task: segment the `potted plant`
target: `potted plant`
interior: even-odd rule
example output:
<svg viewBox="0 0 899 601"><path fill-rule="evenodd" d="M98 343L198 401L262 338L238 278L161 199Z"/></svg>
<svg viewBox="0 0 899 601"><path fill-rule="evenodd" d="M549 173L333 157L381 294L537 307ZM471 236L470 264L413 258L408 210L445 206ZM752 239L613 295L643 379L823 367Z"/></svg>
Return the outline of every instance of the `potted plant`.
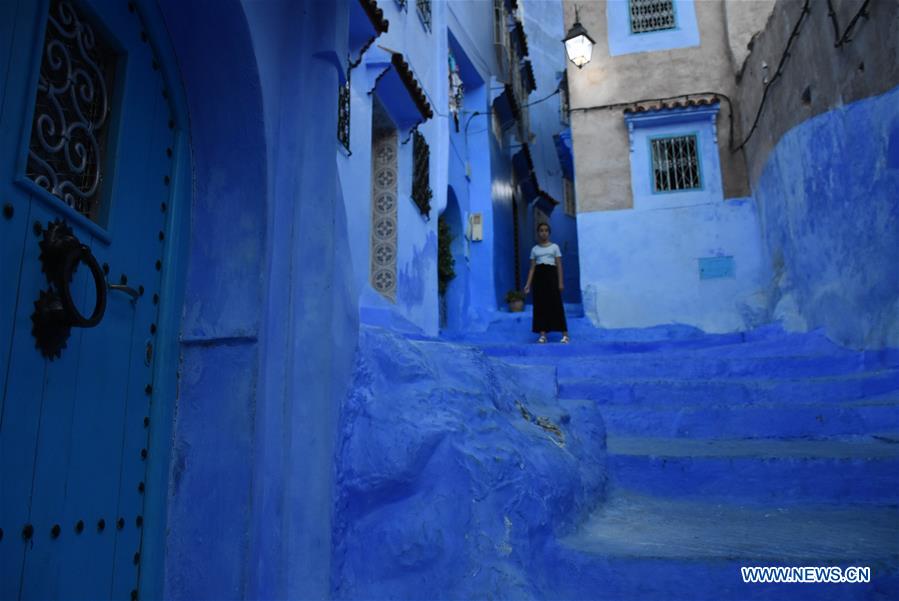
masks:
<svg viewBox="0 0 899 601"><path fill-rule="evenodd" d="M525 293L519 290L509 290L505 297L510 312L522 312L524 308Z"/></svg>

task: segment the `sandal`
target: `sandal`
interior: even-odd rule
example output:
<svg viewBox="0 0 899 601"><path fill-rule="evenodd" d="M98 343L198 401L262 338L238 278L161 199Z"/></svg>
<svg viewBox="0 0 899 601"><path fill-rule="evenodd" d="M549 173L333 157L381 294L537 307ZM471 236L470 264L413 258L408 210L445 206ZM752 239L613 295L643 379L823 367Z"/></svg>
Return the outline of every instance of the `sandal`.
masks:
<svg viewBox="0 0 899 601"><path fill-rule="evenodd" d="M547 342L547 339L545 335L541 335L538 339L537 341L538 343L543 344Z"/></svg>
<svg viewBox="0 0 899 601"><path fill-rule="evenodd" d="M570 339L568 335L563 335L563 336L560 341L560 342L564 344L568 344L570 341Z"/></svg>

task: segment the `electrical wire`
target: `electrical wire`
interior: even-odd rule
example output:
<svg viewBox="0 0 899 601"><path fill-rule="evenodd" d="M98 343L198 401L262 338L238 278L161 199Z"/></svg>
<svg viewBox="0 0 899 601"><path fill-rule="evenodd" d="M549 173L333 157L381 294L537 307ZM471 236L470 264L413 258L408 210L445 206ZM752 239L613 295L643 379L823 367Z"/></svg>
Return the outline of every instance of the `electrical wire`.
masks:
<svg viewBox="0 0 899 601"><path fill-rule="evenodd" d="M810 11L810 0L805 0L800 15L795 24L788 39L786 46L778 64L776 71L769 81L765 83L761 100L751 127L745 138L733 151L742 149L748 142L756 131L762 112L767 100L770 88L781 76L787 59L790 55L790 50L794 41L799 35L800 28Z"/></svg>
<svg viewBox="0 0 899 601"><path fill-rule="evenodd" d="M834 30L834 47L838 48L851 41L850 35L858 20L862 17L868 18L868 12L867 10L870 0L865 0L860 8L853 17L842 34L840 34L837 16L833 6L832 0L827 0L828 6L828 15L832 22Z"/></svg>
<svg viewBox="0 0 899 601"><path fill-rule="evenodd" d="M521 108L527 108L541 103L560 93L558 87L554 92L544 97L521 106ZM476 116L486 116L494 114L492 108L485 111L475 111L469 114L469 117L466 123L466 131L472 119ZM513 119L512 122L518 119Z"/></svg>
<svg viewBox="0 0 899 601"><path fill-rule="evenodd" d="M790 54L790 50L794 40L798 37L801 25L810 12L810 0L805 0L801 13L794 26L778 65L777 69L772 77L765 85L759 106L749 132L741 144L737 146L735 150L743 148L755 132L759 122L761 114L767 100L770 87L782 74L785 63ZM841 47L852 40L850 35L858 20L862 17L868 18L867 10L870 0L866 0L851 20L842 34L839 33L839 27L833 5L832 0L828 0L829 15L833 24L835 40L834 47Z"/></svg>
<svg viewBox="0 0 899 601"><path fill-rule="evenodd" d="M828 10L828 16L830 17L834 31L834 41L835 47L841 37L841 36L837 19L832 0L827 0Z"/></svg>
<svg viewBox="0 0 899 601"><path fill-rule="evenodd" d="M583 107L571 107L568 112L573 112L578 111L583 112L595 110L612 110L620 108L627 108L642 104L659 104L672 101L681 100L688 101L693 97L705 97L712 96L726 101L728 108L729 126L730 148L731 152L736 152L739 148L733 148L734 130L734 113L732 100L726 94L719 92L694 92L690 93L660 98L652 98Z"/></svg>
<svg viewBox="0 0 899 601"><path fill-rule="evenodd" d="M464 130L464 137L467 150L468 147L468 137L469 131L468 129L472 120L476 116L488 116L494 113L492 106L491 108L485 111L475 111L469 114ZM557 87L555 91L544 97L524 105L520 108L528 108L546 101L560 93L560 89ZM513 118L500 124L500 129L505 132L508 126L518 120L517 118Z"/></svg>

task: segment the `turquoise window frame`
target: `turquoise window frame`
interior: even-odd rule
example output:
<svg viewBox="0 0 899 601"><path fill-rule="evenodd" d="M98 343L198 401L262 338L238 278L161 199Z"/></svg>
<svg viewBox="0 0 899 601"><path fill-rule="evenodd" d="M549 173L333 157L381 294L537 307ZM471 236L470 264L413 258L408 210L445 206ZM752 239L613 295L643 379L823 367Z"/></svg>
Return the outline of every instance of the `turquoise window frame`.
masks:
<svg viewBox="0 0 899 601"><path fill-rule="evenodd" d="M702 163L702 158L701 135L698 129L687 132L667 133L663 133L655 135L647 136L646 140L649 150L648 154L649 164L649 180L652 186L651 195L664 195L688 193L705 191L704 169ZM699 174L700 186L698 187L675 190L657 190L655 184L654 169L652 155L652 144L653 140L665 139L690 136L695 139L696 147L697 167Z"/></svg>

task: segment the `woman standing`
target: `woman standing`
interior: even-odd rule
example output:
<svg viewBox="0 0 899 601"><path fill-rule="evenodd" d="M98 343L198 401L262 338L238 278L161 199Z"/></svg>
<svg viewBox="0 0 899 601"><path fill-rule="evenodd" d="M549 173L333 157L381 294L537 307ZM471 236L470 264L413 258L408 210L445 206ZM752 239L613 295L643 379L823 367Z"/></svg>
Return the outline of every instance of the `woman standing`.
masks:
<svg viewBox="0 0 899 601"><path fill-rule="evenodd" d="M532 282L534 291L533 306L533 320L532 331L541 334L537 341L544 344L547 340L546 335L548 331L562 331L561 343L570 342L561 294L564 288L560 247L549 240L551 230L548 223L540 223L537 229L538 242L532 249L530 255L530 268L524 290L525 294L530 293Z"/></svg>

